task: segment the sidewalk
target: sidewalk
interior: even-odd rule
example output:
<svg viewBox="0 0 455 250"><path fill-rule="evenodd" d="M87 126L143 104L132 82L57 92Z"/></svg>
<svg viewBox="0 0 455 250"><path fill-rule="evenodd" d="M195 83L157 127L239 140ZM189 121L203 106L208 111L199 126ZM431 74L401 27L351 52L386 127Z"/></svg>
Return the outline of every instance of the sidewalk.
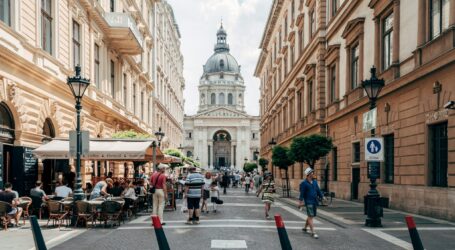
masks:
<svg viewBox="0 0 455 250"><path fill-rule="evenodd" d="M1 249L28 250L35 249L34 240L31 228L30 221L26 219L26 222L24 226L10 228L6 231L2 229L0 232L0 243ZM47 220L39 220L40 227L47 247L49 249L53 247L86 231L86 229L77 229L61 227L61 230L57 227L46 227ZM51 221L48 225L52 225ZM20 223L23 223L22 219Z"/></svg>

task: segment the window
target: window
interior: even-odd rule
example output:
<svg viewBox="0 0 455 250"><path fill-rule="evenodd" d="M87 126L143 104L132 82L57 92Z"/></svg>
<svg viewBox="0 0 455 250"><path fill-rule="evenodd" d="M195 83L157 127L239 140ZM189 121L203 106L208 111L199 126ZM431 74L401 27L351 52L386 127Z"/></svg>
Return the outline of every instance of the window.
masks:
<svg viewBox="0 0 455 250"><path fill-rule="evenodd" d="M256 134L254 133L252 133L252 139L256 139Z"/></svg>
<svg viewBox="0 0 455 250"><path fill-rule="evenodd" d="M353 143L353 160L352 158L353 163L359 163L360 161L360 142L357 142Z"/></svg>
<svg viewBox="0 0 455 250"><path fill-rule="evenodd" d="M351 89L353 89L357 88L358 84L359 76L359 47L360 46L356 45L351 49Z"/></svg>
<svg viewBox="0 0 455 250"><path fill-rule="evenodd" d="M225 97L224 93L220 93L219 96L219 103L218 104L224 105L225 103Z"/></svg>
<svg viewBox="0 0 455 250"><path fill-rule="evenodd" d="M333 102L337 99L336 94L336 65L332 65L330 68L330 76L329 74L330 80L330 89L329 98L331 104Z"/></svg>
<svg viewBox="0 0 455 250"><path fill-rule="evenodd" d="M152 117L151 112L152 108L151 103L151 97L149 97L148 100L148 107L147 105L149 113L148 114L148 123L150 124L152 123L151 119Z"/></svg>
<svg viewBox="0 0 455 250"><path fill-rule="evenodd" d="M125 108L127 105L127 74L124 73L123 76L123 101Z"/></svg>
<svg viewBox="0 0 455 250"><path fill-rule="evenodd" d="M432 186L444 187L448 187L448 176L447 178L448 170L448 144L447 123L442 123L430 127L430 154L432 181L431 179Z"/></svg>
<svg viewBox="0 0 455 250"><path fill-rule="evenodd" d="M192 133L190 131L188 137L189 138L191 139L192 137Z"/></svg>
<svg viewBox="0 0 455 250"><path fill-rule="evenodd" d="M393 135L388 135L384 136L384 146L385 170L385 182L393 184L394 182L394 135L392 134Z"/></svg>
<svg viewBox="0 0 455 250"><path fill-rule="evenodd" d="M339 0L331 0L331 17L334 17L336 14L338 10L338 4Z"/></svg>
<svg viewBox="0 0 455 250"><path fill-rule="evenodd" d="M144 120L144 116L145 118L144 113L144 92L141 92L141 98L140 102L141 100L140 106L141 104L141 119Z"/></svg>
<svg viewBox="0 0 455 250"><path fill-rule="evenodd" d="M311 10L310 15L310 34L312 38L313 36L316 31L316 14L314 10L315 9Z"/></svg>
<svg viewBox="0 0 455 250"><path fill-rule="evenodd" d="M98 89L100 86L100 54L99 47L96 43L95 45L94 48L94 66L95 84Z"/></svg>
<svg viewBox="0 0 455 250"><path fill-rule="evenodd" d="M110 12L115 12L115 0L110 0Z"/></svg>
<svg viewBox="0 0 455 250"><path fill-rule="evenodd" d="M233 96L230 92L228 95L228 103L229 105L233 105Z"/></svg>
<svg viewBox="0 0 455 250"><path fill-rule="evenodd" d="M303 104L302 91L298 91L297 95L298 107L298 111L299 119L303 118L304 116L303 108Z"/></svg>
<svg viewBox="0 0 455 250"><path fill-rule="evenodd" d="M313 84L312 80L308 82L308 108L309 112L313 112L314 110L314 98L313 93L314 95L313 88Z"/></svg>
<svg viewBox="0 0 455 250"><path fill-rule="evenodd" d="M295 0L292 0L291 7L291 19L294 20L295 10Z"/></svg>
<svg viewBox="0 0 455 250"><path fill-rule="evenodd" d="M134 83L133 86L133 101L132 99L133 105L133 113L136 114L137 110L136 105L137 107L136 102L136 83Z"/></svg>
<svg viewBox="0 0 455 250"><path fill-rule="evenodd" d="M211 104L214 105L216 104L216 95L217 94L213 93L211 95Z"/></svg>
<svg viewBox="0 0 455 250"><path fill-rule="evenodd" d="M391 65L392 58L393 42L393 13L392 13L383 20L382 27L382 42L383 46L382 48L383 52L382 65L383 70L384 70L388 69Z"/></svg>
<svg viewBox="0 0 455 250"><path fill-rule="evenodd" d="M299 37L299 54L301 55L303 53L304 45L304 36L303 29L299 29L298 33Z"/></svg>
<svg viewBox="0 0 455 250"><path fill-rule="evenodd" d="M332 150L332 169L333 177L333 181L337 181L338 173L337 175L338 168L338 164L337 149L335 146Z"/></svg>
<svg viewBox="0 0 455 250"><path fill-rule="evenodd" d="M449 27L450 4L450 0L430 0L430 39L433 39L440 35L441 33Z"/></svg>
<svg viewBox="0 0 455 250"><path fill-rule="evenodd" d="M282 48L282 31L280 28L279 33L278 44L279 42L278 49L281 50Z"/></svg>
<svg viewBox="0 0 455 250"><path fill-rule="evenodd" d="M111 87L111 96L114 97L115 91L115 65L114 61L111 60L110 67L111 65L110 69L111 77L110 81Z"/></svg>
<svg viewBox="0 0 455 250"><path fill-rule="evenodd" d="M287 37L288 33L288 17L287 15L283 18L285 18L284 27L285 25L284 30L285 38Z"/></svg>
<svg viewBox="0 0 455 250"><path fill-rule="evenodd" d="M74 66L82 64L80 59L81 57L80 53L81 53L80 33L80 24L73 20L73 62Z"/></svg>
<svg viewBox="0 0 455 250"><path fill-rule="evenodd" d="M11 1L9 0L0 0L0 21L4 22L6 25L11 26Z"/></svg>
<svg viewBox="0 0 455 250"><path fill-rule="evenodd" d="M41 0L42 28L42 49L51 54L52 54L52 19L53 21L52 14L52 6L51 0Z"/></svg>
<svg viewBox="0 0 455 250"><path fill-rule="evenodd" d="M293 46L291 46L291 52L290 50L291 58L291 67L295 66L294 65L295 57L295 47Z"/></svg>

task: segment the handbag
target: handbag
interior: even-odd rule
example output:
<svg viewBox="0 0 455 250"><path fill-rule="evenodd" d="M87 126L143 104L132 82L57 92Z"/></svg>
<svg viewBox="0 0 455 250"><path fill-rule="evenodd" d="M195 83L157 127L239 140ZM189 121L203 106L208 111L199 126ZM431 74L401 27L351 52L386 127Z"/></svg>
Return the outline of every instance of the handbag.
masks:
<svg viewBox="0 0 455 250"><path fill-rule="evenodd" d="M154 194L156 190L155 186L157 182L158 181L161 174L161 172L156 179L154 184L152 186L149 191L150 191L150 193Z"/></svg>
<svg viewBox="0 0 455 250"><path fill-rule="evenodd" d="M218 199L214 202L219 205L220 205L224 203L224 201L222 200Z"/></svg>

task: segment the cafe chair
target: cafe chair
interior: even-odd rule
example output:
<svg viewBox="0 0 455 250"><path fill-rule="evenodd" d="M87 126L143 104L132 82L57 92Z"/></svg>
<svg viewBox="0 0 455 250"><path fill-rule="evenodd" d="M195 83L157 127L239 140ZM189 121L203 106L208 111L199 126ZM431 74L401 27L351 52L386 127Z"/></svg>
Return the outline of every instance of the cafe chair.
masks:
<svg viewBox="0 0 455 250"><path fill-rule="evenodd" d="M49 225L50 220L53 220L53 226L55 226L55 222L59 223L58 224L59 229L60 228L63 221L67 218L68 212L61 209L61 203L57 201L53 201L51 200L49 201L48 202L49 216L47 224L48 227Z"/></svg>
<svg viewBox="0 0 455 250"><path fill-rule="evenodd" d="M88 227L88 223L90 219L92 222L92 228L94 225L94 219L95 217L90 204L88 202L84 201L78 201L76 202L77 212L77 218L76 225L78 225L78 223L80 220L85 222L87 229Z"/></svg>
<svg viewBox="0 0 455 250"><path fill-rule="evenodd" d="M30 207L32 203L32 198L24 196L25 197L20 197L19 199L21 202L19 206L23 209L22 215L23 221L24 226L25 224L25 220L29 218L30 217L29 210Z"/></svg>
<svg viewBox="0 0 455 250"><path fill-rule="evenodd" d="M3 226L5 231L7 230L9 222L9 217L7 211L11 209L11 204L10 204L6 202L0 201L0 221L2 225Z"/></svg>
<svg viewBox="0 0 455 250"><path fill-rule="evenodd" d="M100 218L103 222L104 220L105 227L107 226L107 222L110 221L117 221L119 226L122 218L122 209L123 205L120 203L116 201L111 201L107 200L109 201L104 201L101 205L101 214ZM116 225L114 222L114 226Z"/></svg>

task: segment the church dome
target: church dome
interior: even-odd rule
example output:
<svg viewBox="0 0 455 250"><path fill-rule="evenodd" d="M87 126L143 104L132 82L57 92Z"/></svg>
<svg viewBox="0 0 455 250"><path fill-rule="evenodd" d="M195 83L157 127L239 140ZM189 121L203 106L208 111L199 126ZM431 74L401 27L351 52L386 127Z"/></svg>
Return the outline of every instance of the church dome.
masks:
<svg viewBox="0 0 455 250"><path fill-rule="evenodd" d="M215 44L214 51L215 53L209 58L204 66L204 74L210 73L227 72L235 73L240 74L240 67L235 58L228 52L230 51L229 46L227 43L227 35L226 31L221 23L221 25L217 32L217 43Z"/></svg>
<svg viewBox="0 0 455 250"><path fill-rule="evenodd" d="M240 68L236 60L231 54L227 52L222 52L224 53L216 53L211 56L207 61L204 68L204 73L229 72L236 73L240 73Z"/></svg>

